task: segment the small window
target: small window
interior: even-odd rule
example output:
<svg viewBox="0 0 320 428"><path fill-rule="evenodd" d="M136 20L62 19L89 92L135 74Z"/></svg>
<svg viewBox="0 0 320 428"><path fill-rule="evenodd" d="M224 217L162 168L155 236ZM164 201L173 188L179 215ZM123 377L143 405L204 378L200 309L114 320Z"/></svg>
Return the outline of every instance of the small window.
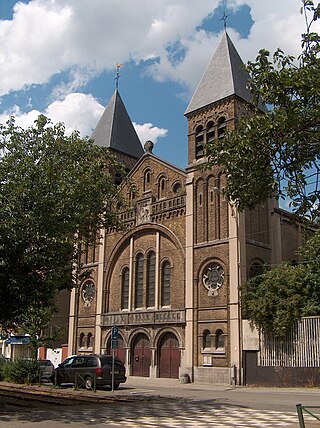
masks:
<svg viewBox="0 0 320 428"><path fill-rule="evenodd" d="M161 198L165 197L166 185L166 178L162 175L159 179L158 184L159 188L158 189L158 197Z"/></svg>
<svg viewBox="0 0 320 428"><path fill-rule="evenodd" d="M201 208L202 204L202 195L200 192L199 197L199 205Z"/></svg>
<svg viewBox="0 0 320 428"><path fill-rule="evenodd" d="M211 348L211 335L209 330L205 330L203 333L203 346L204 350L206 348Z"/></svg>
<svg viewBox="0 0 320 428"><path fill-rule="evenodd" d="M122 272L121 279L122 284L121 285L121 309L128 309L129 303L129 268L127 267L125 267Z"/></svg>
<svg viewBox="0 0 320 428"><path fill-rule="evenodd" d="M84 337L85 339L84 333L82 333L80 334L79 343L79 347L82 348L85 346L85 341Z"/></svg>
<svg viewBox="0 0 320 428"><path fill-rule="evenodd" d="M147 307L153 307L155 304L155 273L156 261L156 257L155 253L152 251L148 254L147 259Z"/></svg>
<svg viewBox="0 0 320 428"><path fill-rule="evenodd" d="M143 288L144 266L144 261L143 254L139 253L136 258L135 268L135 308L142 308L143 306Z"/></svg>
<svg viewBox="0 0 320 428"><path fill-rule="evenodd" d="M214 124L213 122L209 122L207 126L207 141L208 143L212 143L214 141L215 137L215 131Z"/></svg>
<svg viewBox="0 0 320 428"><path fill-rule="evenodd" d="M196 142L195 149L195 155L196 159L199 159L203 157L204 155L204 133L203 128L204 127L200 126L196 129L196 134L195 138Z"/></svg>
<svg viewBox="0 0 320 428"><path fill-rule="evenodd" d="M130 191L130 200L134 200L136 196L136 190L133 186Z"/></svg>
<svg viewBox="0 0 320 428"><path fill-rule="evenodd" d="M226 119L223 117L221 117L218 122L218 138L223 138L225 134L226 130Z"/></svg>
<svg viewBox="0 0 320 428"><path fill-rule="evenodd" d="M146 172L145 170L144 177L144 191L148 190L150 189L151 179L151 172L152 171L148 170Z"/></svg>
<svg viewBox="0 0 320 428"><path fill-rule="evenodd" d="M173 189L173 193L177 194L181 192L182 188L181 184L182 183L178 182L174 184Z"/></svg>
<svg viewBox="0 0 320 428"><path fill-rule="evenodd" d="M92 333L88 333L87 340L87 348L92 348L93 346L93 338Z"/></svg>
<svg viewBox="0 0 320 428"><path fill-rule="evenodd" d="M216 335L216 349L224 349L225 347L224 339L224 335L222 330L217 330Z"/></svg>
<svg viewBox="0 0 320 428"><path fill-rule="evenodd" d="M162 306L169 306L170 304L170 274L171 268L170 263L167 261L163 263L162 268L161 289L161 302Z"/></svg>

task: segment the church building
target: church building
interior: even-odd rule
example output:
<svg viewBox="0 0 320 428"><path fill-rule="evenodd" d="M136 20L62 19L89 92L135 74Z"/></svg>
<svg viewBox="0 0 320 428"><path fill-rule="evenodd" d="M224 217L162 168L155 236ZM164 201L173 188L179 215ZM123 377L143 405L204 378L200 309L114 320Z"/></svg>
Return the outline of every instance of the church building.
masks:
<svg viewBox="0 0 320 428"><path fill-rule="evenodd" d="M301 244L301 226L290 221L290 214L278 208L276 200L270 200L253 210L240 212L223 195L227 179L218 164L209 170L199 168L205 161L205 144L223 138L226 130L234 130L240 117L265 110L262 104L255 109L251 103L251 95L247 88L248 75L242 66L242 59L225 31L185 112L188 128L188 165L182 169L153 154L153 143L139 141L118 90L112 96L92 136L95 143L109 148L125 164L129 180L119 184L125 204L115 207L124 227L122 231L101 230L101 244L86 253L85 266L92 269L91 276L72 291L69 324L69 354L111 353L111 335L113 326L117 326L118 340L116 354L126 365L127 376L142 376L156 378L187 378L192 381L228 384L245 384L246 353L259 351L259 336L241 316L241 284L260 270L263 265L276 265L284 260L292 261L297 257L295 251Z"/></svg>

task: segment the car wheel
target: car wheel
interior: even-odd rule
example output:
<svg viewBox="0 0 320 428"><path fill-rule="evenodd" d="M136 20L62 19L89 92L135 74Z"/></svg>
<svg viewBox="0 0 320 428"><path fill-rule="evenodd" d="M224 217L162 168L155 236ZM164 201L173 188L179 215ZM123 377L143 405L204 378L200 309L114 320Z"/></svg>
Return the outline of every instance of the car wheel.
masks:
<svg viewBox="0 0 320 428"><path fill-rule="evenodd" d="M114 382L114 388L115 390L119 388L120 384L119 382Z"/></svg>
<svg viewBox="0 0 320 428"><path fill-rule="evenodd" d="M88 390L92 390L94 386L94 383L92 377L87 377L85 380L85 388Z"/></svg>

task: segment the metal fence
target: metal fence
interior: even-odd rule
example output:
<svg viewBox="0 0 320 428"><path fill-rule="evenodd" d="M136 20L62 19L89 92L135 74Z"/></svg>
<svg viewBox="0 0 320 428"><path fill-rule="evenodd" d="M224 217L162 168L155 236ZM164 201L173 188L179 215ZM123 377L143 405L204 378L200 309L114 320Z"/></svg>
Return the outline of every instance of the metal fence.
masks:
<svg viewBox="0 0 320 428"><path fill-rule="evenodd" d="M298 415L299 424L300 428L306 428L304 414L305 413L315 419L319 421L320 421L319 413L320 409L320 406L302 406L301 404L297 404L296 407ZM315 413L317 412L318 414Z"/></svg>
<svg viewBox="0 0 320 428"><path fill-rule="evenodd" d="M278 339L274 336L269 334L261 334L260 339L260 356L258 365L262 366L295 367L320 367L320 317L307 317L295 323L295 324L283 342Z"/></svg>

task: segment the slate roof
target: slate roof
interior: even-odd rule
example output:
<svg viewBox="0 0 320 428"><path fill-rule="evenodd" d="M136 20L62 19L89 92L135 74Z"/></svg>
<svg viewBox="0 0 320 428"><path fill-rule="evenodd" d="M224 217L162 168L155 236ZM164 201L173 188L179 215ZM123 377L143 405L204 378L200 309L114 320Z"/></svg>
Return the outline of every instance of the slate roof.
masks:
<svg viewBox="0 0 320 428"><path fill-rule="evenodd" d="M231 95L236 95L248 102L252 103L252 96L246 86L248 82L249 76L248 72L242 68L243 63L238 53L226 31L225 31L216 50L213 55L186 110L185 115L223 99ZM265 110L262 102L259 106L260 109Z"/></svg>
<svg viewBox="0 0 320 428"><path fill-rule="evenodd" d="M96 145L107 147L131 156L139 159L144 153L141 143L138 137L122 100L117 89L111 98L98 123L91 137Z"/></svg>

